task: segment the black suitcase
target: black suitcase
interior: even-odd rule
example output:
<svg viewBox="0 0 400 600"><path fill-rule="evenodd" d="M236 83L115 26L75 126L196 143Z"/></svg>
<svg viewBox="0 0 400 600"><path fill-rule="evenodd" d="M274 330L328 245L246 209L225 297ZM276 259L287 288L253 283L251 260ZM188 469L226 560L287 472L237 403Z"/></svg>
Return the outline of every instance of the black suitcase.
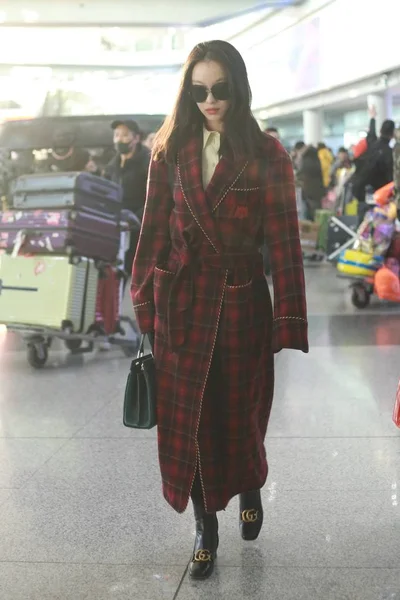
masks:
<svg viewBox="0 0 400 600"><path fill-rule="evenodd" d="M356 238L359 221L358 216L345 216L337 217L335 216L330 219L328 228L327 247L327 259L332 262L336 262L339 258L340 253L344 250L351 247Z"/></svg>
<svg viewBox="0 0 400 600"><path fill-rule="evenodd" d="M81 209L107 218L118 219L122 206L122 187L112 182L86 172L71 172L67 173L54 173L23 175L17 179L13 197L13 205L15 209L25 210L34 209L49 209L72 208Z"/></svg>

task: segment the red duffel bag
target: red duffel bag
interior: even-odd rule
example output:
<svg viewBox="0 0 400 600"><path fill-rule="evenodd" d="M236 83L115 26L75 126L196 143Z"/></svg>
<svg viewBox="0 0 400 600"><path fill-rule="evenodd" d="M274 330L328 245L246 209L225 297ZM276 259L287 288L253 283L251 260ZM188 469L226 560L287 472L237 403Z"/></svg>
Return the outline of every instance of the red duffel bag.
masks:
<svg viewBox="0 0 400 600"><path fill-rule="evenodd" d="M106 266L100 274L98 286L96 306L96 322L102 325L104 332L108 335L115 333L119 330L120 311L120 279L115 269L110 266Z"/></svg>

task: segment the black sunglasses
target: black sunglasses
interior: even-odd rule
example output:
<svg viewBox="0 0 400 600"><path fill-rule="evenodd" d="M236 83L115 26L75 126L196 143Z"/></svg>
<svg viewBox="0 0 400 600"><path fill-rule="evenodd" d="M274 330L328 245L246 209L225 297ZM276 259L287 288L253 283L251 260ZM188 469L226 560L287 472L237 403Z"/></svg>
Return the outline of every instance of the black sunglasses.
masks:
<svg viewBox="0 0 400 600"><path fill-rule="evenodd" d="M215 100L224 101L230 99L230 91L228 82L221 82L213 85L210 89L203 85L193 84L191 87L191 93L193 100L197 103L202 103L206 101L210 92Z"/></svg>

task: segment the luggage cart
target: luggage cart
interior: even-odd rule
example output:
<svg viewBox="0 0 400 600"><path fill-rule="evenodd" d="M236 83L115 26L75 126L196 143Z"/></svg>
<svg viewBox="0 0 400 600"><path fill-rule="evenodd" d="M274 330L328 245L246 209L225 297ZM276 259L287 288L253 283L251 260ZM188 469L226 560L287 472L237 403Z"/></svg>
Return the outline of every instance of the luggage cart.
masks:
<svg viewBox="0 0 400 600"><path fill-rule="evenodd" d="M13 332L21 336L27 346L27 361L35 369L43 368L48 360L49 351L55 339L62 340L69 351L74 355L90 353L94 351L95 347L105 343L119 347L128 358L136 355L140 342L140 335L133 319L127 316L122 316L120 311L120 328L114 335L106 335L100 324L94 322L85 333L73 333L68 325L61 329L50 328L32 325L28 323L3 323L8 331ZM123 211L120 225L121 229L120 245L117 259L117 263L123 270L125 249L129 243L130 230L140 227L140 222L134 214L127 211ZM124 282L121 275L119 299L120 307L122 306ZM72 257L71 262L75 263L79 261L79 257ZM1 293L1 278L0 280L0 295ZM102 267L99 262L98 268Z"/></svg>
<svg viewBox="0 0 400 600"><path fill-rule="evenodd" d="M349 287L351 291L351 301L354 307L358 309L364 309L369 306L371 299L374 294L374 281L373 277L359 277L340 274L338 272L337 277L340 279L344 279L349 281Z"/></svg>
<svg viewBox="0 0 400 600"><path fill-rule="evenodd" d="M327 260L330 262L335 263L342 252L347 249L353 246L358 236L357 229L352 229L340 218L334 216L330 218L329 227L333 229L333 231L337 232L341 231L345 233L347 238L346 240L340 243L335 244L334 248L331 248L328 252Z"/></svg>
<svg viewBox="0 0 400 600"><path fill-rule="evenodd" d="M314 250L308 248L304 248L302 245L302 252L303 260L312 262L313 263L323 263L325 259L325 253L322 251L318 249L314 249Z"/></svg>

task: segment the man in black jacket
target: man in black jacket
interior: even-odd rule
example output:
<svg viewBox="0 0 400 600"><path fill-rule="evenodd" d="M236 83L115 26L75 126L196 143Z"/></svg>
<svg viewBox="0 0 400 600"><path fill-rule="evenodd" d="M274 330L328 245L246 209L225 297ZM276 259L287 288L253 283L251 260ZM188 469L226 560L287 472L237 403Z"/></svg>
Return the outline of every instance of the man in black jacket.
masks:
<svg viewBox="0 0 400 600"><path fill-rule="evenodd" d="M367 182L375 191L394 180L393 179L393 151L390 145L395 133L395 123L391 120L387 120L383 122L381 129L380 137L371 148L370 158L367 161L368 172L366 176Z"/></svg>
<svg viewBox="0 0 400 600"><path fill-rule="evenodd" d="M131 211L141 220L143 215L146 196L147 181L150 158L150 151L141 144L141 134L138 124L133 120L121 120L112 122L111 126L114 132L114 143L117 154L106 167L104 176L112 181L121 185L123 189L123 208ZM139 234L138 230L131 233L130 246L125 257L125 271L130 277Z"/></svg>
<svg viewBox="0 0 400 600"><path fill-rule="evenodd" d="M359 201L359 216L361 221L369 207L365 202L365 187L370 185L374 192L393 180L393 152L390 144L394 137L395 129L395 123L391 120L385 120L382 125L379 139L370 145L369 145L362 162L361 168L357 170L352 182L353 184L353 194Z"/></svg>

